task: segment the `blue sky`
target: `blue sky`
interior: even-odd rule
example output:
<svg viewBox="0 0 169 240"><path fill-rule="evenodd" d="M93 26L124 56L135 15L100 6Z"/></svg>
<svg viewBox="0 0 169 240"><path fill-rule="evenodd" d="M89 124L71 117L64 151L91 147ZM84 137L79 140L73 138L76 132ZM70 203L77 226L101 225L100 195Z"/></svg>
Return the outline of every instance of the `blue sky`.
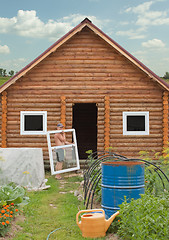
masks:
<svg viewBox="0 0 169 240"><path fill-rule="evenodd" d="M169 4L168 0L153 0L149 1L139 0L55 0L0 0L1 5L0 12L0 68L7 69L7 72L11 70L18 71L33 60L49 47L57 40L87 17L99 28L148 67L159 76L163 76L165 72L169 72Z"/></svg>

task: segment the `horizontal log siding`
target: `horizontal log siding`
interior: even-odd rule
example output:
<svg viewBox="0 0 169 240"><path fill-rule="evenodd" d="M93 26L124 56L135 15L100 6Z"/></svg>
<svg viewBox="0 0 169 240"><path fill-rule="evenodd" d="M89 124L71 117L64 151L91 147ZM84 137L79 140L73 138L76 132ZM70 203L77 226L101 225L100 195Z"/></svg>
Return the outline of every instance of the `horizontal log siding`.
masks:
<svg viewBox="0 0 169 240"><path fill-rule="evenodd" d="M128 94L118 94L117 98L115 97L110 99L111 117L110 124L111 128L110 132L114 134L111 134L110 145L113 147L114 151L126 156L135 157L139 156L138 153L140 150L149 151L153 150L157 152L162 150L162 139L163 135L162 126L162 111L163 107L160 99L161 94L160 90L158 95L157 93L156 99L150 92L149 97L145 98L144 92L141 91L138 95L134 93ZM149 116L150 134L145 136L129 136L123 135L123 111L149 111ZM120 97L124 100L118 98Z"/></svg>
<svg viewBox="0 0 169 240"><path fill-rule="evenodd" d="M1 103L2 99L2 94L0 94L0 148L2 145L2 137L1 133L2 123L2 101Z"/></svg>
<svg viewBox="0 0 169 240"><path fill-rule="evenodd" d="M56 123L60 121L60 97L65 95L66 107L66 128L72 128L72 103L97 103L98 109L98 150L104 150L104 119L105 121L104 100L105 96L109 96L110 100L110 145L119 153L128 156L135 156L141 150L161 150L162 144L162 90L144 74L92 32L84 29L40 63L22 78L13 85L8 88L8 123L7 128L8 147L42 147L44 151L44 160L48 161L47 141L45 136L20 136L20 111L38 111L42 110L48 112L48 130L52 130L56 129ZM150 136L123 136L122 131L122 111L150 111Z"/></svg>

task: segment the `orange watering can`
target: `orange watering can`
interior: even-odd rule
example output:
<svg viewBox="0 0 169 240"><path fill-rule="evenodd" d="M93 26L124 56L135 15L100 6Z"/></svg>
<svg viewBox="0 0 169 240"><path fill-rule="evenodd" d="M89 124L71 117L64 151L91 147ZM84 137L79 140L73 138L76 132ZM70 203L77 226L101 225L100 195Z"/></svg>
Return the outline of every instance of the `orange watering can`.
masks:
<svg viewBox="0 0 169 240"><path fill-rule="evenodd" d="M90 210L82 210L77 213L76 218L76 222L82 232L82 236L85 237L95 238L99 237L103 237L106 235L106 231L107 231L110 225L115 218L119 213L119 211L115 213L107 220L105 218L105 213L103 209L92 209ZM81 216L81 220L79 223L79 215L82 213L87 213L89 214L84 214Z"/></svg>

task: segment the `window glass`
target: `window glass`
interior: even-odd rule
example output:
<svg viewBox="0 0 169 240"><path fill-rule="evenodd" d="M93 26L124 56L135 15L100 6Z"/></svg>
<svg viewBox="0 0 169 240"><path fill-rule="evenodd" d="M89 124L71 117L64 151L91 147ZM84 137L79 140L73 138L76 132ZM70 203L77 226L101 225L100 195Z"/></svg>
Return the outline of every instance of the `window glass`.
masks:
<svg viewBox="0 0 169 240"><path fill-rule="evenodd" d="M28 131L43 131L43 116L41 115L25 115L25 125L24 123L25 129L23 130Z"/></svg>
<svg viewBox="0 0 169 240"><path fill-rule="evenodd" d="M145 116L127 116L127 131L145 131Z"/></svg>

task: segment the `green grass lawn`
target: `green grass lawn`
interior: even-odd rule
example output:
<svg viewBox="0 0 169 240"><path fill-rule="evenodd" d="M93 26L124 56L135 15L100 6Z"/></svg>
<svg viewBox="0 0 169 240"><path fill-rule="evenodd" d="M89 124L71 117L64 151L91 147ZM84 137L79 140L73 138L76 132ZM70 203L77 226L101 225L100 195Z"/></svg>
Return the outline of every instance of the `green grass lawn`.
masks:
<svg viewBox="0 0 169 240"><path fill-rule="evenodd" d="M50 240L54 239L63 240L67 240L71 239L78 240L84 239L79 228L76 223L76 215L80 210L85 209L82 201L79 201L72 191L74 191L78 189L82 180L82 178L78 176L72 177L65 177L63 181L58 181L53 177L48 175L48 181L47 185L51 186L49 189L41 191L28 193L30 200L29 204L24 207L23 212L26 220L17 223L22 227L21 231L17 233L13 240L46 240L48 236ZM51 234L50 233L55 230L57 230ZM99 239L105 239L104 237Z"/></svg>
<svg viewBox="0 0 169 240"><path fill-rule="evenodd" d="M10 77L0 77L0 86L6 82L6 81L10 79Z"/></svg>

